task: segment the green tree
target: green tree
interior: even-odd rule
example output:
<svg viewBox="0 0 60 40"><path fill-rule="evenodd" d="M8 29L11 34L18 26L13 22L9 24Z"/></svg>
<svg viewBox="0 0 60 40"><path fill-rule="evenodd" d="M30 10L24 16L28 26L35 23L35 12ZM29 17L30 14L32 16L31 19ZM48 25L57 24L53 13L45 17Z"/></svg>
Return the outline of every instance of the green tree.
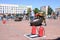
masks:
<svg viewBox="0 0 60 40"><path fill-rule="evenodd" d="M31 10L31 8L28 8L27 10L27 14L29 14Z"/></svg>
<svg viewBox="0 0 60 40"><path fill-rule="evenodd" d="M41 11L37 8L36 8L33 10L35 14Z"/></svg>
<svg viewBox="0 0 60 40"><path fill-rule="evenodd" d="M53 11L54 10L50 7L48 7L48 15L52 15L51 14Z"/></svg>

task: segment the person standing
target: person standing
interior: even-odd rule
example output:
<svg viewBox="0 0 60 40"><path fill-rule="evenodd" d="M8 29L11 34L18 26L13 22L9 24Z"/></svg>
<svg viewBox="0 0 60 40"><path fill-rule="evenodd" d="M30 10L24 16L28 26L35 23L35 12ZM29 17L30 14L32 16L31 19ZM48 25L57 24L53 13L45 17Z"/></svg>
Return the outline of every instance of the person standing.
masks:
<svg viewBox="0 0 60 40"><path fill-rule="evenodd" d="M56 16L58 17L59 16L59 12L57 12Z"/></svg>
<svg viewBox="0 0 60 40"><path fill-rule="evenodd" d="M26 14L24 9L23 14L23 20L26 19Z"/></svg>
<svg viewBox="0 0 60 40"><path fill-rule="evenodd" d="M32 9L30 12L30 21L33 21L35 19L35 15Z"/></svg>

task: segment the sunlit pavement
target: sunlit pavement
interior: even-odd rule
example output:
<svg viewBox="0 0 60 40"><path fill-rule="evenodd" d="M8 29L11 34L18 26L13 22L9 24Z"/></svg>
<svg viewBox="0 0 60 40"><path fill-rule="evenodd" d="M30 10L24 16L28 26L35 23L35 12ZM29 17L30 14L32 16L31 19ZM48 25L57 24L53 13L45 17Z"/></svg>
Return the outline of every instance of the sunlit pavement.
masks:
<svg viewBox="0 0 60 40"><path fill-rule="evenodd" d="M23 35L26 34L30 34L31 32L31 26L29 26L29 21L25 20L17 22L16 22L12 20L8 21L6 21L6 24L3 24L1 20L0 23L0 40L31 40L27 38ZM46 35L45 39L54 39L58 37L60 37L60 18L55 20L53 19L46 19L47 23L47 26L44 26L45 30L45 37ZM39 37L35 39L33 40L40 40L41 38ZM42 38L42 39L43 39L44 38Z"/></svg>

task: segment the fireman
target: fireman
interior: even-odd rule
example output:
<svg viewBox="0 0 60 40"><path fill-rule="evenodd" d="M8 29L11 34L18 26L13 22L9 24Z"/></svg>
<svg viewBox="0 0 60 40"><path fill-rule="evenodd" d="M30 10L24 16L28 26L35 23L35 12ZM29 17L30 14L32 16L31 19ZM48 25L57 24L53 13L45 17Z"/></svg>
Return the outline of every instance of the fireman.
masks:
<svg viewBox="0 0 60 40"><path fill-rule="evenodd" d="M37 28L37 32L39 37L45 35L44 28L43 26L42 28L42 24L44 21L46 27L46 23L45 16L42 14L44 13L38 13L35 15L36 19L40 19L37 21L36 20L35 26L33 23L32 30L32 34L36 34L36 30Z"/></svg>

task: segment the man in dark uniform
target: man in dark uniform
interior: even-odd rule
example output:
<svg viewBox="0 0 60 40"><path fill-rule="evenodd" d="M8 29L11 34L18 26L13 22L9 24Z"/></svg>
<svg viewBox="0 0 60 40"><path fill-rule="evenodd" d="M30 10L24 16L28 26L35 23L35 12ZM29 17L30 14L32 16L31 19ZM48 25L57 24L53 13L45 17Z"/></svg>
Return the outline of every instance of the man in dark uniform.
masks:
<svg viewBox="0 0 60 40"><path fill-rule="evenodd" d="M38 15L34 16L37 18L31 22L30 21L30 25L31 25L33 30L36 30L37 29L38 35L39 36L40 32L39 34L40 30L40 27L44 28L42 26L43 21L44 22L46 27L46 23L45 16L44 17L43 13L38 13ZM34 29L34 25L35 27L36 29Z"/></svg>

